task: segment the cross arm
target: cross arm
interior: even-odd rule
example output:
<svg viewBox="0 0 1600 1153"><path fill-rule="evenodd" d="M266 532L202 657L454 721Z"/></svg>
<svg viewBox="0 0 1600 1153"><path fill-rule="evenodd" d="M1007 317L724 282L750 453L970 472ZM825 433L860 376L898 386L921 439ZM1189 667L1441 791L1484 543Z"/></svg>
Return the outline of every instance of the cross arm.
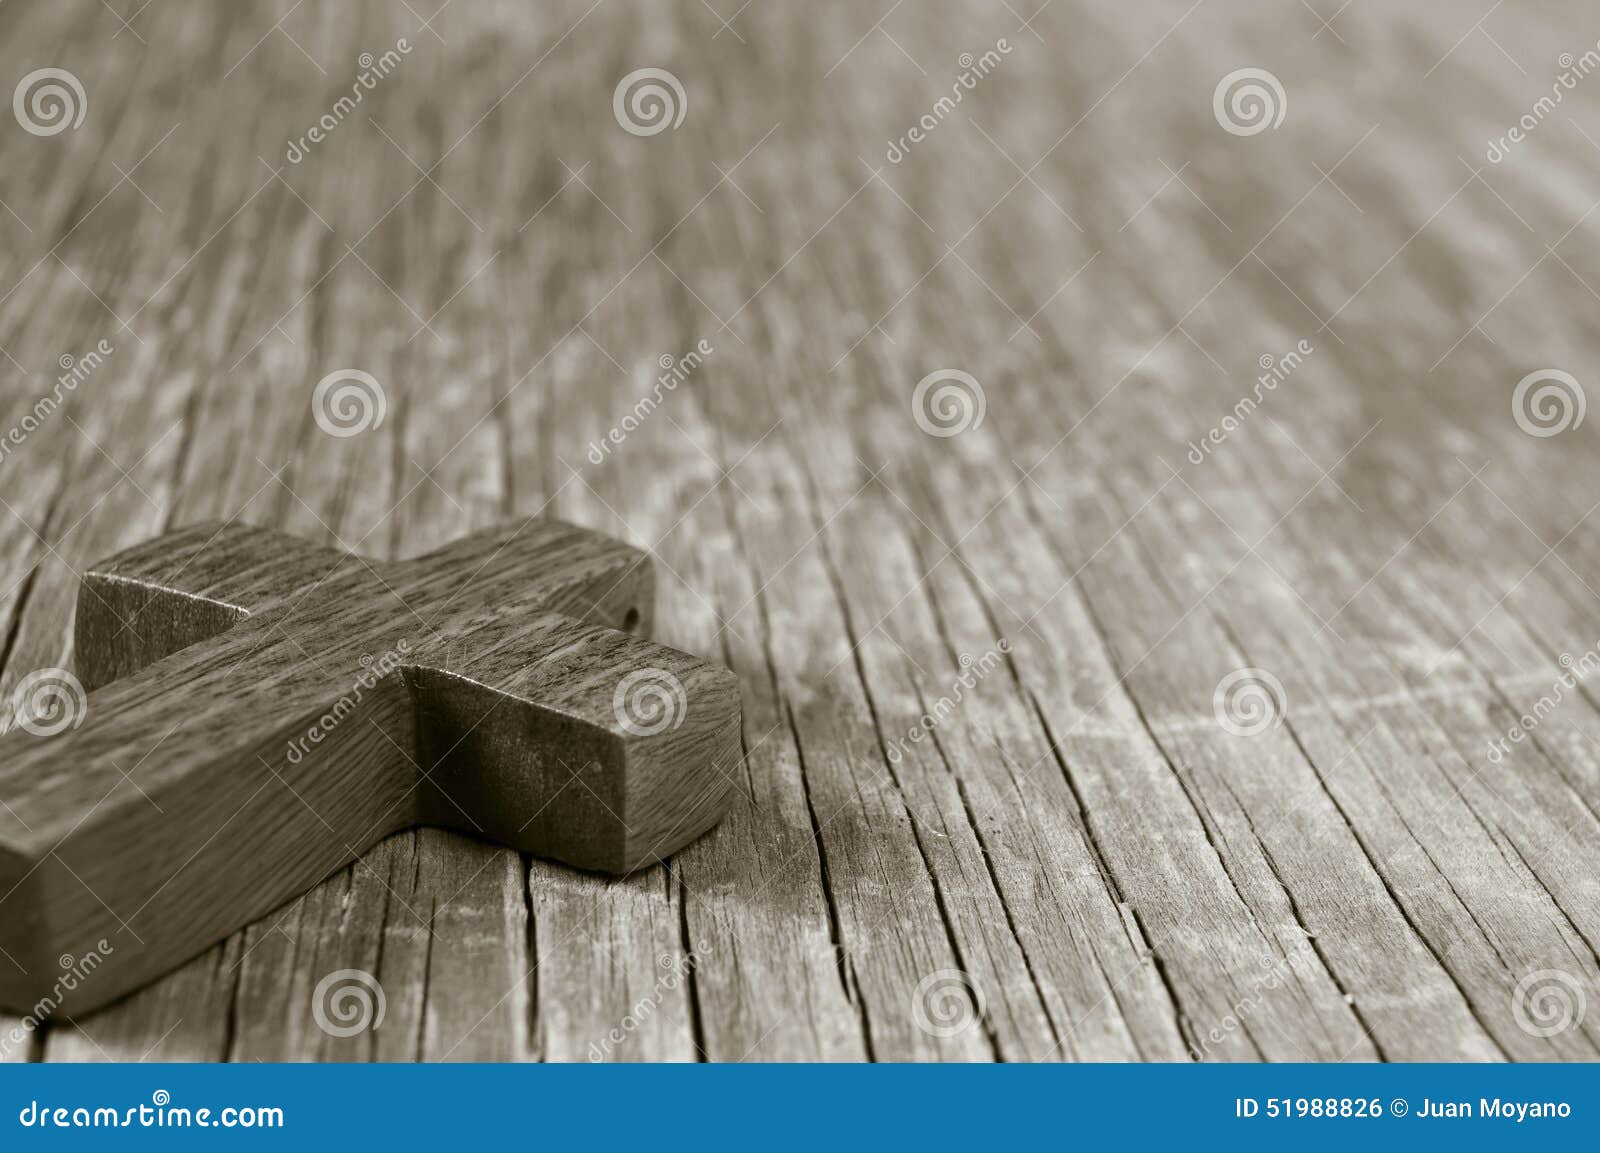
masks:
<svg viewBox="0 0 1600 1153"><path fill-rule="evenodd" d="M713 826L723 813L742 758L738 680L731 672L665 646L559 615L493 612L459 626L450 644L425 647L406 670L416 696L419 769L426 779L419 818L589 869L621 874L654 864Z"/></svg>
<svg viewBox="0 0 1600 1153"><path fill-rule="evenodd" d="M653 569L647 554L612 538L553 519L521 518L475 533L431 553L397 564L368 560L281 532L237 523L203 523L181 528L92 565L84 574L77 605L75 652L78 677L90 691L220 632L278 600L297 598L341 573L360 568L379 576L409 603L448 605L468 587L476 599L561 612L591 622L648 636L653 620Z"/></svg>
<svg viewBox="0 0 1600 1153"><path fill-rule="evenodd" d="M407 602L434 606L428 611L439 616L468 599L510 611L554 611L581 621L646 636L653 628L654 570L649 554L614 538L558 520L534 517L512 520L464 537L428 554L395 564L384 570L391 586Z"/></svg>
<svg viewBox="0 0 1600 1153"><path fill-rule="evenodd" d="M75 654L78 677L90 691L164 657L220 633L274 600L308 589L334 572L348 555L278 531L231 522L195 524L169 533L93 565L84 572L79 592L75 628Z"/></svg>

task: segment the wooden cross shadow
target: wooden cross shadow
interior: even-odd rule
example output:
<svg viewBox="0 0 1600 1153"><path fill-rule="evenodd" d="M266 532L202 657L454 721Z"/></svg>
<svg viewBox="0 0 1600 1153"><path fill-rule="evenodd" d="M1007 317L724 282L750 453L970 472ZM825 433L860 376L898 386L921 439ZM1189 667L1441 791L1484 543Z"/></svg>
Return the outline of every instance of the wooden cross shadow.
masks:
<svg viewBox="0 0 1600 1153"><path fill-rule="evenodd" d="M0 928L0 1008L26 1013L47 996L62 1013L85 1012L157 977L345 866L381 838L416 825L444 826L587 869L619 874L652 864L712 827L724 812L741 755L739 685L731 672L635 635L650 629L654 581L649 556L614 539L553 520L525 519L469 536L416 560L381 564L274 531L238 525L187 527L125 552L84 573L74 637L79 675L90 692L80 726L44 738L19 727L0 739ZM65 959L108 951L115 953L68 991L60 988Z"/></svg>

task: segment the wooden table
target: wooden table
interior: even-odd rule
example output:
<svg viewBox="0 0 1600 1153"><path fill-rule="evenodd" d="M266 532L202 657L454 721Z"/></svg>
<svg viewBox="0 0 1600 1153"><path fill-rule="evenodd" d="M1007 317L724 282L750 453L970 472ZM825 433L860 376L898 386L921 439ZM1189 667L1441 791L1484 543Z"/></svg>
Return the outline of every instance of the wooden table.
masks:
<svg viewBox="0 0 1600 1153"><path fill-rule="evenodd" d="M0 8L0 79L64 67L83 84L84 123L44 137L0 123L0 390L16 427L72 359L83 379L0 462L4 695L33 669L66 664L81 566L176 524L234 517L385 557L415 554L495 519L539 510L620 535L660 557L659 638L732 667L745 695L745 789L722 827L660 868L609 881L433 829L391 838L345 872L149 988L79 1022L48 1020L9 1059L1593 1059L1600 1054L1600 694L1582 678L1600 664L1595 420L1550 435L1513 409L1518 381L1545 369L1600 383L1600 78L1557 79L1600 33L1586 4L1256 5L1245 0L967 5L638 2L232 5L13 1ZM338 1038L314 1023L314 988L340 968L370 972L386 994L382 1027ZM337 438L312 419L312 388L341 368L371 373L387 401L382 424ZM620 79L652 66L682 83L680 125L625 132L612 100ZM1282 122L1255 130L1213 107L1218 82L1238 68L1267 69L1283 86ZM657 377L702 342L710 349L668 388ZM1232 711L1242 668L1264 712Z"/></svg>

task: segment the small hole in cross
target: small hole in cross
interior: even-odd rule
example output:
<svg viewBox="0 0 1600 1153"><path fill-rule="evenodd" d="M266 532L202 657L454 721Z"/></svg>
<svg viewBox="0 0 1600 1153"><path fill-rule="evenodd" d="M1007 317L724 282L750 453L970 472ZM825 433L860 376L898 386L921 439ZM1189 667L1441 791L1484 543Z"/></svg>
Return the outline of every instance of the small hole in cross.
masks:
<svg viewBox="0 0 1600 1153"><path fill-rule="evenodd" d="M640 613L637 607L630 607L625 616L622 623L622 630L630 633L636 630L640 622Z"/></svg>

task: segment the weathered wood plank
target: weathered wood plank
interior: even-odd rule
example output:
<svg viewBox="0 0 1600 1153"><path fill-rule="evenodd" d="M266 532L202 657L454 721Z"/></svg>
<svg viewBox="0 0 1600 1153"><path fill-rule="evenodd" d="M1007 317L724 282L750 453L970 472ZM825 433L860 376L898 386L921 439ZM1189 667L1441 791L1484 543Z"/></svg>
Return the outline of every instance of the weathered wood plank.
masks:
<svg viewBox="0 0 1600 1153"><path fill-rule="evenodd" d="M1510 417L1510 389L1529 370L1592 364L1594 155L1572 122L1553 117L1496 166L1482 152L1542 92L1550 62L1584 38L1580 6L1489 17L1494 45L1447 5L1349 7L1324 31L1302 7L1262 12L1161 0L1104 13L1060 2L1031 20L981 6L945 6L938 21L850 9L754 5L733 18L735 38L699 5L448 9L430 33L406 10L305 4L259 44L278 12L156 4L135 18L145 49L99 5L0 5L0 73L59 63L84 77L91 115L77 133L9 138L0 192L0 420L6 428L49 389L58 357L116 349L0 470L0 700L31 670L67 661L77 567L175 524L234 516L396 558L513 513L547 510L657 549L661 639L736 670L746 704L744 797L724 827L646 875L612 883L436 830L404 835L175 974L78 1023L57 1021L3 1058L518 1058L585 1059L1593 1057L1597 1021L1537 1037L1517 1017L1520 982L1558 968L1600 998L1594 825L1600 812L1600 693L1581 683L1497 761L1487 751L1596 645L1592 425L1532 438ZM685 123L651 138L622 132L611 114L615 79L647 63L673 68L689 98ZM384 426L337 441L310 420L310 387L342 366L371 371L388 389ZM1286 82L1286 122L1255 137L1222 132L1207 98L1223 72L1251 63ZM354 59L406 35L416 51L300 164L270 169L349 84ZM911 418L911 392L926 372L953 366L982 382L987 419L956 438L930 437ZM318 982L345 967L372 973L387 994L383 1028L337 1039L310 1012ZM1267 668L1288 700L1283 724L1248 738L1218 728L1211 695L1227 672ZM1014 51L896 164L882 154L948 88L956 58L1003 37ZM1261 357L1306 337L1316 350L1199 464L1186 453L1250 391ZM681 356L704 337L716 350L598 465L587 447L649 396L661 354ZM918 1026L918 986L947 969L967 974L953 1007L966 1028L945 1037ZM1580 86L1562 108L1587 125L1600 97Z"/></svg>

